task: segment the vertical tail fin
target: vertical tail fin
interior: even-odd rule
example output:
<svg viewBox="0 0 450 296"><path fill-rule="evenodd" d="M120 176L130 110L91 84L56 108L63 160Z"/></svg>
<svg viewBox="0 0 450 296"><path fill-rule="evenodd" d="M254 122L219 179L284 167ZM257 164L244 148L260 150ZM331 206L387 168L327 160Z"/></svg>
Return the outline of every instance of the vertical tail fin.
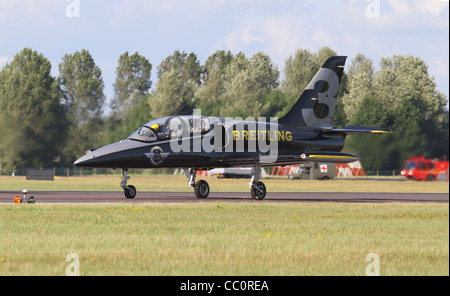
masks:
<svg viewBox="0 0 450 296"><path fill-rule="evenodd" d="M346 56L336 56L328 59L312 80L308 85L292 108L286 115L279 119L278 123L285 125L308 126L315 126L319 127L330 126L333 116L336 103L336 98L338 94L341 81L346 60Z"/></svg>

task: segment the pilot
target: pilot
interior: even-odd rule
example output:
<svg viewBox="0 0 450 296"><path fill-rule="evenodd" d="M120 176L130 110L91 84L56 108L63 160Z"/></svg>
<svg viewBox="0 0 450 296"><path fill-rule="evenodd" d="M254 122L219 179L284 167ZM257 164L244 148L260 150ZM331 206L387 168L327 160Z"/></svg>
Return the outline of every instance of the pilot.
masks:
<svg viewBox="0 0 450 296"><path fill-rule="evenodd" d="M158 135L159 138L164 138L168 136L164 133L164 131L163 126L161 126L158 124L153 124L151 127L152 130L154 130L156 135Z"/></svg>
<svg viewBox="0 0 450 296"><path fill-rule="evenodd" d="M159 125L160 124L155 124L151 126L152 129L156 131L158 131Z"/></svg>

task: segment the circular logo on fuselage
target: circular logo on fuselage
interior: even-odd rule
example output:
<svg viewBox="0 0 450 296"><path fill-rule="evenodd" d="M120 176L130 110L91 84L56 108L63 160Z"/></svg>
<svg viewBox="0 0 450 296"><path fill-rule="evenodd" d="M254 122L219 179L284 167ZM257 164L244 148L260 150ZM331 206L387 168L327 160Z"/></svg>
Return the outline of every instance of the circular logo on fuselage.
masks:
<svg viewBox="0 0 450 296"><path fill-rule="evenodd" d="M146 153L146 155L154 166L158 166L163 163L165 159L170 154L168 153L164 153L162 148L156 146L151 149L151 153Z"/></svg>

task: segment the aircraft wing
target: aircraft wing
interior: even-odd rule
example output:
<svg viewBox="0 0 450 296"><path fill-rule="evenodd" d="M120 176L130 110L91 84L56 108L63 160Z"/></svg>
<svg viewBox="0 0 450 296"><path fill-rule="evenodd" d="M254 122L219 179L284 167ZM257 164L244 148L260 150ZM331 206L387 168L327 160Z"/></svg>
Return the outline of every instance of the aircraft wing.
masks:
<svg viewBox="0 0 450 296"><path fill-rule="evenodd" d="M348 126L342 129L330 128L322 128L318 131L325 134L384 134L393 133L383 128L368 127L360 126Z"/></svg>

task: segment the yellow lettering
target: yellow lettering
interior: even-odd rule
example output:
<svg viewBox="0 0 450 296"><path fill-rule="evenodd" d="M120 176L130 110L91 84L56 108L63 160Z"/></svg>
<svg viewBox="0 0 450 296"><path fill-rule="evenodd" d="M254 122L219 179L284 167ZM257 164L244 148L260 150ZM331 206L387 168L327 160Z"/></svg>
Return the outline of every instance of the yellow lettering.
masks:
<svg viewBox="0 0 450 296"><path fill-rule="evenodd" d="M290 132L286 132L286 140L288 141L292 141L292 133Z"/></svg>
<svg viewBox="0 0 450 296"><path fill-rule="evenodd" d="M233 135L234 141L240 140L241 139L240 134L240 132L238 131L233 131Z"/></svg>
<svg viewBox="0 0 450 296"><path fill-rule="evenodd" d="M245 131L244 129L243 134L243 138L248 141L248 131Z"/></svg>
<svg viewBox="0 0 450 296"><path fill-rule="evenodd" d="M250 133L250 140L254 141L255 139L256 141L256 131L252 130L248 133Z"/></svg>
<svg viewBox="0 0 450 296"><path fill-rule="evenodd" d="M278 141L285 141L285 135L284 131L278 131Z"/></svg>

